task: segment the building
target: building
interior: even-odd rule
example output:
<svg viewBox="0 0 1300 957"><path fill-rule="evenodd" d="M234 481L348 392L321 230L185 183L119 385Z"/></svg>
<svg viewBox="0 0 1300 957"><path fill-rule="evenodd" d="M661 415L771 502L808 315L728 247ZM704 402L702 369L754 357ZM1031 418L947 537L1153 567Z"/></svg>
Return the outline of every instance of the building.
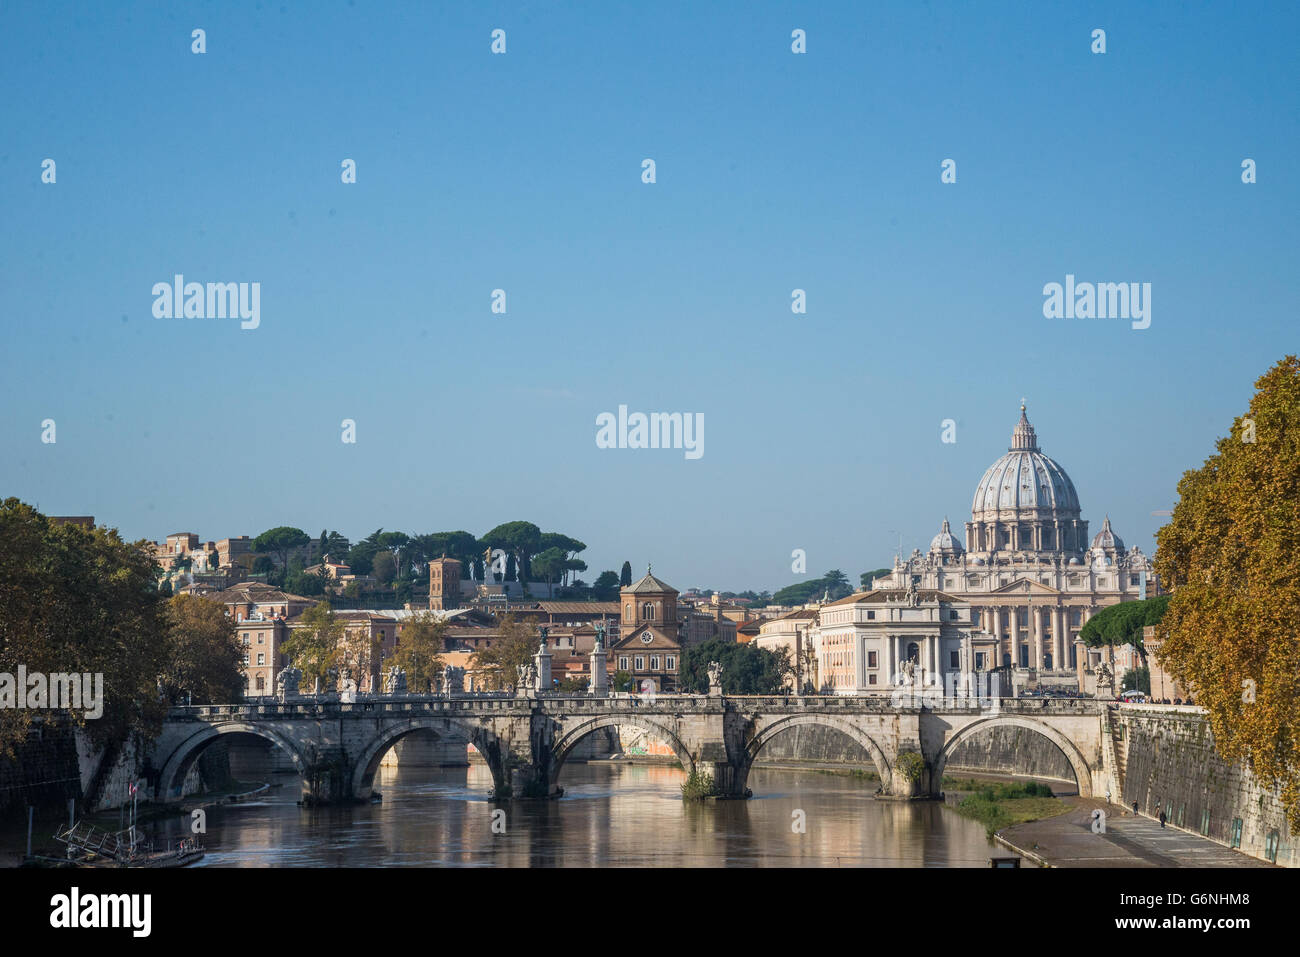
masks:
<svg viewBox="0 0 1300 957"><path fill-rule="evenodd" d="M461 564L457 559L444 557L430 560L428 564L429 574L429 592L428 607L432 610L451 610L462 606L461 573Z"/></svg>
<svg viewBox="0 0 1300 957"><path fill-rule="evenodd" d="M682 650L681 623L678 619L678 591L652 575L648 566L646 576L620 591L621 618L619 639L609 648L608 658L616 671L628 672L632 676L635 690L677 691Z"/></svg>
<svg viewBox="0 0 1300 957"><path fill-rule="evenodd" d="M1150 699L1156 702L1187 703L1191 697L1186 689L1165 669L1160 653L1165 639L1163 635L1158 635L1156 626L1145 626L1143 630L1143 646L1147 654L1146 662L1150 672Z"/></svg>
<svg viewBox="0 0 1300 957"><path fill-rule="evenodd" d="M814 639L817 632L818 612L816 608L806 608L789 612L783 615L757 622L758 633L754 641L759 648L787 655L793 669L786 679L786 686L797 693L809 688L816 689L820 687L820 670Z"/></svg>
<svg viewBox="0 0 1300 957"><path fill-rule="evenodd" d="M896 556L891 574L876 579L875 587L898 592L912 585L927 591L942 592L970 605L971 626L995 635L999 643L998 664L1026 669L1037 677L1085 685L1085 673L1090 667L1077 631L1101 608L1123 601L1146 598L1148 589L1157 587L1150 561L1139 548L1127 548L1106 519L1100 532L1090 539L1075 486L1063 468L1042 452L1023 405L1008 451L989 467L977 485L963 541L945 520L925 555L916 549L908 559Z"/></svg>
<svg viewBox="0 0 1300 957"><path fill-rule="evenodd" d="M855 594L823 605L818 609L815 642L821 694L854 695L891 692L898 688L947 687L954 682L947 675L973 675L994 667L995 637L972 631L971 606L959 598L931 589L912 587L896 590L879 589Z"/></svg>

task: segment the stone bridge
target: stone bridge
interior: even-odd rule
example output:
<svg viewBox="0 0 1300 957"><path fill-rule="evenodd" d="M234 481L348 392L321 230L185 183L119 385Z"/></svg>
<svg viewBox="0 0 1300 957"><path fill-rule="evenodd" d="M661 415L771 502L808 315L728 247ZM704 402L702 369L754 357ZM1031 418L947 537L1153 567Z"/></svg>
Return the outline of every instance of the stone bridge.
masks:
<svg viewBox="0 0 1300 957"><path fill-rule="evenodd" d="M420 730L474 745L491 771L496 799L558 797L561 770L577 743L593 732L615 725L638 726L673 747L684 769L710 775L724 798L748 797L748 772L768 741L799 725L818 725L844 733L871 755L884 797L904 799L938 796L947 759L964 740L1001 727L1023 728L1048 740L1069 760L1082 795L1101 794L1112 787L1108 716L1104 702L1085 699L1021 699L957 700L949 706L896 707L885 697L809 696L657 696L654 700L561 695L528 698L375 695L347 704L324 696L172 709L149 753L147 779L157 801L177 801L187 772L205 748L226 734L252 734L282 748L302 777L304 800L310 803L364 801L371 796L374 777L384 755L404 737Z"/></svg>

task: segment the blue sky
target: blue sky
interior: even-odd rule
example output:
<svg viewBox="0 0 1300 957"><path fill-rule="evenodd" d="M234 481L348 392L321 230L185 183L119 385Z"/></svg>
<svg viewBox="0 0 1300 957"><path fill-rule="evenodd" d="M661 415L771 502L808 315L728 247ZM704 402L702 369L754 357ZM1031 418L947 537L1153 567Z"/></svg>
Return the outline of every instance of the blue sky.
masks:
<svg viewBox="0 0 1300 957"><path fill-rule="evenodd" d="M190 530L212 540L285 524L361 537L380 526L417 533L526 519L587 541L588 580L628 559L680 587L775 588L792 582L791 551L805 549L811 576L837 566L853 577L929 540L945 515L962 523L983 470L1006 449L1023 395L1044 450L1070 472L1094 530L1107 512L1125 540L1148 551L1183 470L1199 465L1247 404L1256 378L1296 345L1298 9L1294 4L584 3L267 3L101 5L10 3L0 10L0 80L6 93L0 148L0 291L4 308L0 488L55 514L92 514L132 539ZM178 272L192 280L261 282L261 323L153 318L151 287ZM1087 281L1152 283L1152 323L1044 319L1042 286L1070 274ZM703 413L706 451L597 449L595 417L618 409ZM790 313L792 289L807 290L808 314ZM506 29L507 54L490 54L492 29ZM507 314L490 313L492 289L507 290ZM807 54L790 53L792 29L807 31ZM944 158L957 161L957 184L939 183ZM357 161L357 183L340 183L342 159ZM1258 163L1258 184L1240 182L1245 157ZM192 29L206 30L207 53L190 53ZM957 443L939 441L943 419L957 420ZM340 442L342 419L356 420L357 443ZM56 159L57 183L40 183L44 158ZM1107 53L1089 51L1096 27L1107 30ZM645 157L656 160L657 183L640 182ZM43 419L57 422L57 443L41 443Z"/></svg>

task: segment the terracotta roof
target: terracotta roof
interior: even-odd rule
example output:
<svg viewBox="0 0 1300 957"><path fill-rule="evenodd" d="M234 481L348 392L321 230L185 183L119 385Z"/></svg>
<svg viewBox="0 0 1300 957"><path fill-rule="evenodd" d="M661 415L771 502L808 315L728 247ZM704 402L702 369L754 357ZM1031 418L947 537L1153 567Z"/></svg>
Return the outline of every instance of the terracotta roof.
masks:
<svg viewBox="0 0 1300 957"><path fill-rule="evenodd" d="M619 602L587 602L565 601L542 601L538 603L541 610L550 614L568 614L573 613L584 614L604 614L614 616L618 616L620 612Z"/></svg>
<svg viewBox="0 0 1300 957"><path fill-rule="evenodd" d="M622 593L661 593L670 592L674 594L678 594L677 590L648 572L643 578L626 588L622 589Z"/></svg>

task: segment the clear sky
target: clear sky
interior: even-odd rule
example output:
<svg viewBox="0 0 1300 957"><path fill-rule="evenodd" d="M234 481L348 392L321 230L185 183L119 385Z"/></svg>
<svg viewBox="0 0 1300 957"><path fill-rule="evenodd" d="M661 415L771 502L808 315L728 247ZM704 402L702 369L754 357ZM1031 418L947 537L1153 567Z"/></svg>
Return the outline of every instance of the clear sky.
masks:
<svg viewBox="0 0 1300 957"><path fill-rule="evenodd" d="M1247 404L1256 377L1297 345L1298 5L1206 3L277 3L7 4L0 8L0 300L4 308L0 488L54 514L88 514L136 539L189 530L212 540L286 524L361 538L378 527L418 533L528 520L587 541L588 580L627 559L680 587L775 588L793 582L791 550L806 550L809 576L840 567L851 578L929 540L945 515L963 523L983 470L1006 449L1024 396L1043 449L1071 474L1094 531L1108 512L1119 535L1149 551L1182 471L1199 465ZM179 272L190 281L261 282L260 327L244 331L235 320L154 318L152 287ZM1045 319L1042 287L1073 273L1079 281L1152 283L1151 328L1115 319ZM628 410L702 413L705 454L596 447L596 415ZM794 288L807 290L807 315L791 313ZM1256 160L1258 183L1241 183L1242 159ZM957 183L940 183L941 161L957 161ZM506 30L506 54L490 53L492 29ZM192 29L206 30L206 54L191 53ZM791 53L793 29L806 30L807 54ZM506 290L507 313L490 312L494 288ZM343 418L356 420L356 444L341 442ZM1093 28L1106 30L1106 53L1091 53ZM41 183L43 159L57 161L55 184ZM42 443L42 420L56 420L56 443ZM357 183L340 182L346 158L356 160ZM940 442L946 418L956 420L957 443ZM655 160L657 183L641 182L644 158Z"/></svg>

